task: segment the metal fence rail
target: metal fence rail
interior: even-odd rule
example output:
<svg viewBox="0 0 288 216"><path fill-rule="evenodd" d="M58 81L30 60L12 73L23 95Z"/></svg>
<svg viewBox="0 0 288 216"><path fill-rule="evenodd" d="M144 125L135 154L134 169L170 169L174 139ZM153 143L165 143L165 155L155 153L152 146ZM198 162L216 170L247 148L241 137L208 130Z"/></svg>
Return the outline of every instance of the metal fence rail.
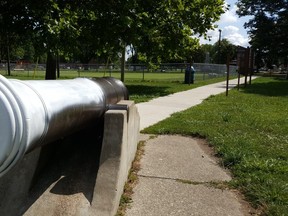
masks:
<svg viewBox="0 0 288 216"><path fill-rule="evenodd" d="M157 65L152 69L148 67L144 64L125 64L125 72L132 76L125 76L129 79L142 80L153 79L153 74L155 79L166 79L166 77L170 77L169 79L183 80L184 75L187 64L181 63L166 63ZM60 77L70 78L81 77L98 77L107 76L120 77L120 65L114 64L82 64L62 63L58 66L60 66ZM196 71L195 75L195 79L199 79L203 80L218 77L226 76L227 66L223 64L194 63L193 65ZM12 63L10 66L12 75L15 75L31 77L40 76L40 77L45 75L46 65L44 64L18 63ZM5 75L7 74L7 63L0 63L0 74ZM237 66L230 65L230 75L237 75Z"/></svg>

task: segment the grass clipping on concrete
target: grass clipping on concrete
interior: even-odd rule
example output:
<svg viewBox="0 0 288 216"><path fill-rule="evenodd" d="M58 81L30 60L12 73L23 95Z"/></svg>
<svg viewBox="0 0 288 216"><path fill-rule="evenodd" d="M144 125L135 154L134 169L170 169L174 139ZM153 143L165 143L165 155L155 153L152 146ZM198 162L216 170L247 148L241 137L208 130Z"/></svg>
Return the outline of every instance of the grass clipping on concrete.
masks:
<svg viewBox="0 0 288 216"><path fill-rule="evenodd" d="M287 215L288 209L288 80L283 80L265 77L253 80L251 85L229 91L228 97L223 94L212 96L205 100L202 104L191 108L183 112L173 114L172 117L146 129L142 132L152 134L176 134L196 136L206 138L209 142L216 150L218 156L222 158L222 163L232 171L233 175L232 186L240 190L254 207L260 209L264 215Z"/></svg>
<svg viewBox="0 0 288 216"><path fill-rule="evenodd" d="M125 214L126 209L132 201L132 198L133 190L135 186L138 182L138 175L137 175L140 169L140 161L144 153L144 151L145 141L140 141L137 146L137 149L135 157L132 163L131 169L129 171L128 179L126 183L125 184L123 193L121 197L119 206L117 211L116 216L124 216Z"/></svg>

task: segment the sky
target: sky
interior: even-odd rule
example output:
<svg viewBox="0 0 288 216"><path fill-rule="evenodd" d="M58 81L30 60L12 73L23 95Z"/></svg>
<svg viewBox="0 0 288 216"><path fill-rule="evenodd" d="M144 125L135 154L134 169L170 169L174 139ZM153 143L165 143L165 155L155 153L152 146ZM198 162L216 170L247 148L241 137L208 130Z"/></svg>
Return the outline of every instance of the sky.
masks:
<svg viewBox="0 0 288 216"><path fill-rule="evenodd" d="M245 47L249 46L249 37L247 33L248 29L244 29L244 23L248 21L250 17L241 17L240 19L236 13L237 8L236 4L237 0L225 0L226 4L230 5L229 9L226 13L222 14L220 19L219 21L215 23L219 27L217 29L208 31L207 35L210 37L210 41L203 38L200 38L200 43L203 44L213 44L219 40L219 29L221 29L221 39L226 39L235 45L239 45Z"/></svg>

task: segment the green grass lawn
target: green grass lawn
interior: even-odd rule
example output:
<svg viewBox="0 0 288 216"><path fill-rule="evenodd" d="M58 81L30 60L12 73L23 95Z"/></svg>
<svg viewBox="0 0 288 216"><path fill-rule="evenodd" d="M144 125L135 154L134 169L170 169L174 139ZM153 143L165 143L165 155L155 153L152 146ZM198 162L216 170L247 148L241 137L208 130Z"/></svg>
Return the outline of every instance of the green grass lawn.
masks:
<svg viewBox="0 0 288 216"><path fill-rule="evenodd" d="M234 176L230 186L236 188L243 192L248 200L257 208L261 209L264 215L288 215L288 80L283 80L272 78L258 78L251 83L253 84L239 90L235 89L231 90L228 97L223 94L212 96L207 99L201 104L191 108L183 112L173 114L172 117L146 129L142 132L152 134L179 134L206 138L211 145L214 146L218 156L222 158L223 164L231 170Z"/></svg>

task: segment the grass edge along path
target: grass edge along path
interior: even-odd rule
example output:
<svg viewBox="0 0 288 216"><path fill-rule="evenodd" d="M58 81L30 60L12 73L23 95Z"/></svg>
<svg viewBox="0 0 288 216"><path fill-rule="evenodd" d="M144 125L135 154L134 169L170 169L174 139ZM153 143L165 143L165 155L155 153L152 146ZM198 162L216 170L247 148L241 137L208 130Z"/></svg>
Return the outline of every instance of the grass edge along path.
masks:
<svg viewBox="0 0 288 216"><path fill-rule="evenodd" d="M215 78L206 80L197 80L192 84L184 84L183 82L175 81L152 80L146 81L129 81L125 82L125 84L129 92L129 99L134 101L135 103L146 102L152 99L159 97L167 96L167 95L196 88L199 87L219 82L223 82L227 79L224 77L217 77L219 78ZM235 79L237 77L233 76L229 78L231 79Z"/></svg>
<svg viewBox="0 0 288 216"><path fill-rule="evenodd" d="M171 117L141 131L150 134L177 134L201 137L206 138L210 145L214 147L224 166L230 169L233 175L233 179L229 185L241 191L254 208L260 209L263 215L272 215L274 216L287 215L288 209L288 117L288 81L272 78L258 78L245 88L231 90L228 97L223 94L212 96L207 99L201 104L191 108L183 112L175 113Z"/></svg>

